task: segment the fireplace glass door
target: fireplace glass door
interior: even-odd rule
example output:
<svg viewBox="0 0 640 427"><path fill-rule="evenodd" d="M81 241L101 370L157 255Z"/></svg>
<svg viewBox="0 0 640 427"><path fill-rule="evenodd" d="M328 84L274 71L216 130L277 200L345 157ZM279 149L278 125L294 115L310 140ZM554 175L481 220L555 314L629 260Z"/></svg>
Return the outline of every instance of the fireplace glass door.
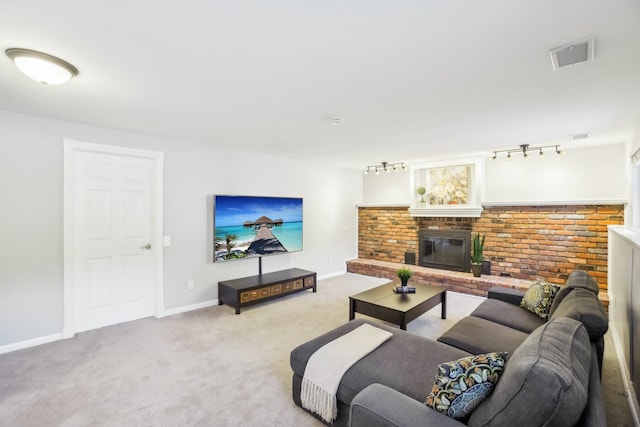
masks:
<svg viewBox="0 0 640 427"><path fill-rule="evenodd" d="M470 232L463 230L427 230L420 230L420 244L419 263L423 266L434 268L468 272L470 269Z"/></svg>

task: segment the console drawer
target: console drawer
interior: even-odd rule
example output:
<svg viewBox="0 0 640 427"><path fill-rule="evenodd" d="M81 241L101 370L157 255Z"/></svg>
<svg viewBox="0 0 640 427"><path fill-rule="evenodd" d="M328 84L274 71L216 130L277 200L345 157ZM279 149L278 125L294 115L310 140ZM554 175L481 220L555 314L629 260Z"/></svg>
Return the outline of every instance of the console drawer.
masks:
<svg viewBox="0 0 640 427"><path fill-rule="evenodd" d="M271 296L271 288L269 287L265 287L257 290L258 292L258 299L266 298L270 296Z"/></svg>
<svg viewBox="0 0 640 427"><path fill-rule="evenodd" d="M243 303L251 301L257 300L259 296L259 294L258 290L249 290L251 291L246 291L241 293L240 296L240 302Z"/></svg>
<svg viewBox="0 0 640 427"><path fill-rule="evenodd" d="M275 285L271 286L271 295L277 295L282 293L282 285L280 284Z"/></svg>
<svg viewBox="0 0 640 427"><path fill-rule="evenodd" d="M315 280L313 276L309 276L309 277L304 278L304 287L313 287L315 284Z"/></svg>

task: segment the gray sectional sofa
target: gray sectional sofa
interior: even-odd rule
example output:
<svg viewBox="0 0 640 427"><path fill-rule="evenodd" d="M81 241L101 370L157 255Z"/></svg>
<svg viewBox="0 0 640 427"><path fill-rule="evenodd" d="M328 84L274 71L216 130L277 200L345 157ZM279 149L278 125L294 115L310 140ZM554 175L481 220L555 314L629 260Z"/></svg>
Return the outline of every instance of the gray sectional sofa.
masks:
<svg viewBox="0 0 640 427"><path fill-rule="evenodd" d="M472 314L454 325L436 341L369 320L355 319L295 348L291 353L290 361L293 372L293 400L299 407L301 385L307 361L317 349L365 323L369 323L393 333L391 338L352 366L343 376L337 392L338 416L334 424L354 427L397 426L542 426L605 426L606 422L600 386L600 376L605 333L608 327L607 317L598 298L598 288L595 280L583 271L575 271L554 298L546 321L519 306L524 291L494 288ZM505 368L492 394L465 419L454 419L424 404L433 384L439 364L472 355L508 351Z"/></svg>

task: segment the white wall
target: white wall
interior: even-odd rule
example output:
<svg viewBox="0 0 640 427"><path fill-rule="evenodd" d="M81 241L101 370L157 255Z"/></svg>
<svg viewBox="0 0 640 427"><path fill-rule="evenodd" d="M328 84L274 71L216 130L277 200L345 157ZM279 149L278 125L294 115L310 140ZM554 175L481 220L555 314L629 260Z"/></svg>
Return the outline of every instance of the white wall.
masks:
<svg viewBox="0 0 640 427"><path fill-rule="evenodd" d="M640 229L640 151L640 142L630 143L629 144L627 167L627 199L629 200L627 208L625 211L625 225L631 228Z"/></svg>
<svg viewBox="0 0 640 427"><path fill-rule="evenodd" d="M510 160L499 156L495 161L486 161L485 194L485 202L520 202L527 201L536 202L589 201L624 200L626 196L626 157L627 149L625 144L613 144L564 150L564 155L557 155L549 151L543 157L532 152L526 160L520 155L515 155Z"/></svg>
<svg viewBox="0 0 640 427"><path fill-rule="evenodd" d="M639 334L637 329L638 307L638 282L640 275L640 233L625 226L610 226L608 236L609 251L608 256L608 291L610 303L609 308L609 317L611 333L618 357L620 361L623 383L637 426L640 410L632 377L638 374L638 360Z"/></svg>
<svg viewBox="0 0 640 427"><path fill-rule="evenodd" d="M257 273L257 260L242 260L225 263L211 263L208 257L209 232L207 220L212 194L236 194L304 197L304 251L263 258L263 272L296 266L315 271L321 276L344 271L344 260L357 256L357 211L355 206L361 199L362 173L355 171L297 162L281 156L260 155L224 148L223 140L207 145L116 131L0 111L0 242L0 346L61 333L63 320L63 141L65 139L165 152L164 207L164 235L171 235L171 246L164 248L164 300L166 310L217 300L217 281ZM195 289L187 290L187 280L195 281Z"/></svg>
<svg viewBox="0 0 640 427"><path fill-rule="evenodd" d="M639 335L635 320L638 316L638 289L640 285L640 225L640 164L637 158L632 160L631 156L639 149L640 144L636 141L627 145L628 150L625 165L627 180L625 191L628 203L625 209L625 226L610 226L608 234L608 274L609 316L611 333L618 357L620 361L623 383L636 425L640 424L640 408L637 395L632 376L637 375L637 365L638 361L637 352ZM634 366L636 373L632 373Z"/></svg>
<svg viewBox="0 0 640 427"><path fill-rule="evenodd" d="M404 204L408 205L410 200L409 185L409 170L395 172L375 174L376 173L363 174L363 202L369 204L385 204L389 205L398 204Z"/></svg>
<svg viewBox="0 0 640 427"><path fill-rule="evenodd" d="M493 161L486 160L484 184L484 198L482 202L486 204L525 203L558 202L613 201L619 203L627 198L626 184L627 180L627 148L625 143L569 149L561 157L549 151L542 157L533 153L526 160L516 154L510 161L502 156ZM363 181L363 204L409 204L410 197L409 184L409 171L399 175L393 174L367 175Z"/></svg>

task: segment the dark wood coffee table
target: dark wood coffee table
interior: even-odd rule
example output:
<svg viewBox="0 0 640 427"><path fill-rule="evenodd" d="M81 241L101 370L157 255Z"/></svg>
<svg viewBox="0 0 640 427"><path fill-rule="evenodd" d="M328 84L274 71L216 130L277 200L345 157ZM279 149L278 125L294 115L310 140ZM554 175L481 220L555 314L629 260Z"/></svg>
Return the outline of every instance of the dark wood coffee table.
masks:
<svg viewBox="0 0 640 427"><path fill-rule="evenodd" d="M399 284L392 282L385 284L349 297L350 307L349 320L353 320L356 312L395 324L399 325L401 329L406 330L407 323L415 319L437 305L441 303L441 318L446 320L446 288L417 283L411 285L416 287L416 293L404 294L397 294L392 290Z"/></svg>

